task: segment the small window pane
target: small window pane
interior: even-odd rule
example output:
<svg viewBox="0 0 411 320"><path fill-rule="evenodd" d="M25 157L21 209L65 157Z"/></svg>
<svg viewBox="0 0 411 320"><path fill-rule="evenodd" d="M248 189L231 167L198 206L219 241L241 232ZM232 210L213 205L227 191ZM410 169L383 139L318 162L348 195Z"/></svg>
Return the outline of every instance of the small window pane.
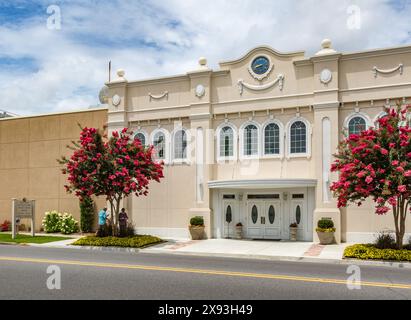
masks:
<svg viewBox="0 0 411 320"><path fill-rule="evenodd" d="M279 126L273 123L266 126L264 132L264 153L267 155L275 155L280 153L280 133Z"/></svg>
<svg viewBox="0 0 411 320"><path fill-rule="evenodd" d="M298 225L301 223L301 209L299 205L296 208L296 221Z"/></svg>
<svg viewBox="0 0 411 320"><path fill-rule="evenodd" d="M181 130L176 132L174 139L174 158L177 159L186 159L187 157L187 136L185 130Z"/></svg>
<svg viewBox="0 0 411 320"><path fill-rule="evenodd" d="M232 221L232 210L230 205L228 205L226 211L226 221L227 223L231 223Z"/></svg>
<svg viewBox="0 0 411 320"><path fill-rule="evenodd" d="M140 141L143 146L147 145L146 144L146 142L145 135L142 133L138 133L135 135L135 139Z"/></svg>
<svg viewBox="0 0 411 320"><path fill-rule="evenodd" d="M258 219L258 210L255 204L252 208L252 213L251 211L252 219L253 224L256 224Z"/></svg>
<svg viewBox="0 0 411 320"><path fill-rule="evenodd" d="M364 118L360 117L355 117L349 121L348 130L349 135L355 134L358 135L363 131L366 130L366 122Z"/></svg>
<svg viewBox="0 0 411 320"><path fill-rule="evenodd" d="M271 205L269 209L268 216L269 214L269 220L270 224L274 224L275 220L275 210L274 206Z"/></svg>
<svg viewBox="0 0 411 320"><path fill-rule="evenodd" d="M154 142L154 146L155 156L156 158L161 160L165 159L165 135L161 132L159 132L155 134L153 144Z"/></svg>
<svg viewBox="0 0 411 320"><path fill-rule="evenodd" d="M234 145L233 140L234 142L234 133L232 128L227 126L227 127L222 128L220 134L220 157L232 157L234 154L234 148L233 150Z"/></svg>
<svg viewBox="0 0 411 320"><path fill-rule="evenodd" d="M293 123L291 127L290 134L290 147L291 154L306 153L307 151L307 139L306 126L303 121L298 121L294 123Z"/></svg>
<svg viewBox="0 0 411 320"><path fill-rule="evenodd" d="M256 126L254 125L248 125L244 130L244 154L245 156L249 156L258 155L258 130Z"/></svg>

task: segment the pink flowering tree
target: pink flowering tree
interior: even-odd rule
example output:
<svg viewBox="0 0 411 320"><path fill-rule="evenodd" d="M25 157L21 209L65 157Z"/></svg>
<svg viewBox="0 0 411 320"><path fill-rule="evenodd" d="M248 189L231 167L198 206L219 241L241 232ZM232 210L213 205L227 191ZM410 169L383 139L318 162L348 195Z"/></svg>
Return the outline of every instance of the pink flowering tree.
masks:
<svg viewBox="0 0 411 320"><path fill-rule="evenodd" d="M81 132L79 141L68 147L74 151L70 158L63 157L59 162L64 165L62 172L68 175L68 182L65 186L67 192L73 193L82 200L91 196L105 196L111 207L113 230L113 236L117 233L118 228L120 205L122 200L132 194L139 196L147 196L149 189L149 184L152 180L159 182L163 175L163 163L153 162L153 146L145 148L138 139L134 139L131 131L126 128L119 132L113 132L111 137L106 142L96 128L84 128Z"/></svg>
<svg viewBox="0 0 411 320"><path fill-rule="evenodd" d="M411 147L410 143L411 129L407 116L408 107L399 107L395 110L387 110L388 115L378 120L378 126L364 131L358 135L351 135L345 140L340 143L335 161L330 171L339 172L339 180L331 185L331 189L338 198L338 207L346 207L350 201L360 206L365 199L372 197L376 204L376 214L384 215L391 211L394 218L396 237L396 242L398 249L403 249L403 240L405 232L406 218L410 208L411 192Z"/></svg>

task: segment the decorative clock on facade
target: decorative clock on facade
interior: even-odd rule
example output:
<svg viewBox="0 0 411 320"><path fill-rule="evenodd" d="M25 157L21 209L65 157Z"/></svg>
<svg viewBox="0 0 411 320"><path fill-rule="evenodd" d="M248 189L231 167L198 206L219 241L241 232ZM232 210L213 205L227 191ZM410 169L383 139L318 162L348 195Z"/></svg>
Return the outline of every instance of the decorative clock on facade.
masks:
<svg viewBox="0 0 411 320"><path fill-rule="evenodd" d="M251 62L248 69L252 77L259 81L261 81L269 75L273 68L274 67L270 60L268 56L262 55L257 55Z"/></svg>
<svg viewBox="0 0 411 320"><path fill-rule="evenodd" d="M268 58L263 56L259 56L253 60L251 67L253 72L258 75L262 75L266 73L270 68L270 62Z"/></svg>

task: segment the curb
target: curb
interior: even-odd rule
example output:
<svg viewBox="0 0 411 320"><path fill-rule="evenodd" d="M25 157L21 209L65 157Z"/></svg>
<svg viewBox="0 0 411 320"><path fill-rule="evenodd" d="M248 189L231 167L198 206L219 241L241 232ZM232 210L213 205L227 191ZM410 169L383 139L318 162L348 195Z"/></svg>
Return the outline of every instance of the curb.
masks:
<svg viewBox="0 0 411 320"><path fill-rule="evenodd" d="M50 246L31 244L24 244L22 245L28 246L57 249L69 249L84 250L106 252L133 253L160 254L181 256L200 257L231 258L235 259L250 260L250 259L257 260L273 261L294 262L299 262L323 264L346 265L356 265L402 269L411 269L411 262L380 261L366 260L361 260L349 258L340 259L330 258L331 259L323 258L304 257L282 256L254 255L255 254L231 254L217 253L195 252L188 252L166 251L150 248L143 249L135 248L109 247L77 246L70 245L60 246ZM21 246L22 244L1 243L0 245L14 245Z"/></svg>

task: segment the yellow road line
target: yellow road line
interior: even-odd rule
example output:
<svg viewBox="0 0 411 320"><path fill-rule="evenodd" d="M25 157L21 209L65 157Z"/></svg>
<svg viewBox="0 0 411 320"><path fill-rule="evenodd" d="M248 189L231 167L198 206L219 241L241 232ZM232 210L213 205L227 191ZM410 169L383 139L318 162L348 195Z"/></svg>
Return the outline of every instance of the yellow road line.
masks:
<svg viewBox="0 0 411 320"><path fill-rule="evenodd" d="M170 267L151 266L141 265L119 264L108 263L90 262L66 260L37 259L31 258L4 257L0 257L0 261L36 263L43 264L68 265L107 268L130 269L153 271L162 271L171 272L190 273L212 275L217 275L237 277L258 278L264 279L296 281L316 283L338 284L347 285L347 280L324 278L309 277L295 276L252 273L214 270L198 269ZM361 281L361 286L392 288L411 290L411 285L407 284L391 283L377 282Z"/></svg>

